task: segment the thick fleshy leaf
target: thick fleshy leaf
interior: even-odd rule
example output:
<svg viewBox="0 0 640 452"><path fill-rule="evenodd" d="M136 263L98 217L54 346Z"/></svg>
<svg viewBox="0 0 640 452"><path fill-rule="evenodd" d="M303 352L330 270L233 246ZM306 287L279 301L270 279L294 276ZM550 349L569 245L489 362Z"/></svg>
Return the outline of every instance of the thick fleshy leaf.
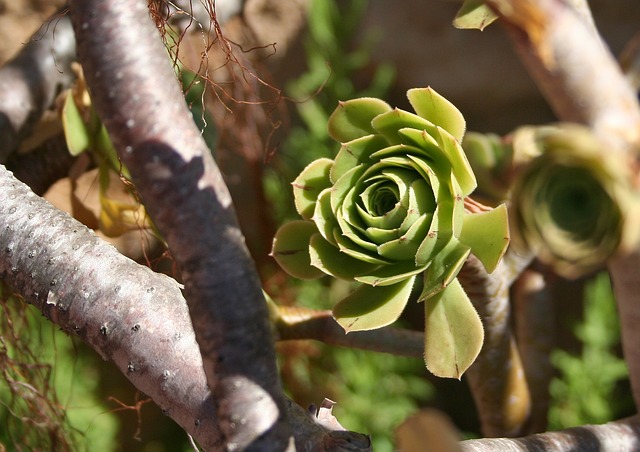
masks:
<svg viewBox="0 0 640 452"><path fill-rule="evenodd" d="M330 136L338 142L345 143L361 137L375 133L370 121L377 116L392 109L386 102L376 98L360 98L341 102L328 120L328 132Z"/></svg>
<svg viewBox="0 0 640 452"><path fill-rule="evenodd" d="M466 128L466 123L462 114L453 104L431 88L415 88L408 90L407 96L414 110L417 114L450 133L456 140L461 141Z"/></svg>
<svg viewBox="0 0 640 452"><path fill-rule="evenodd" d="M430 134L435 134L436 130L436 126L425 118L401 109L396 108L374 118L372 124L376 131L383 135L391 145L395 145L402 144L402 140L398 130L405 128L411 128L422 131L423 130ZM432 143L436 144L435 137Z"/></svg>
<svg viewBox="0 0 640 452"><path fill-rule="evenodd" d="M493 272L506 250L510 240L507 209L505 204L503 204L487 212L473 213L465 213L462 230L459 239L461 243L471 248L471 252L481 261L488 273Z"/></svg>
<svg viewBox="0 0 640 452"><path fill-rule="evenodd" d="M333 316L346 332L370 330L386 326L396 321L403 311L410 296L415 279L415 277L411 277L395 285L376 287L363 285L336 305L333 310Z"/></svg>
<svg viewBox="0 0 640 452"><path fill-rule="evenodd" d="M453 22L454 27L461 29L477 29L482 31L486 27L498 19L499 16L488 6L484 0L465 0L462 6L456 15Z"/></svg>
<svg viewBox="0 0 640 452"><path fill-rule="evenodd" d="M308 221L298 220L284 224L276 233L273 242L271 254L282 268L288 273L293 276L300 279L315 279L325 275L318 268L311 266L309 247L309 243L312 236L318 232L315 224Z"/></svg>
<svg viewBox="0 0 640 452"><path fill-rule="evenodd" d="M361 260L355 259L347 254L342 252L335 246L325 240L320 234L312 236L309 244L310 260L311 264L329 275L339 278L349 280L353 280L356 276L368 273L376 269L378 265L365 262Z"/></svg>
<svg viewBox="0 0 640 452"><path fill-rule="evenodd" d="M425 214L433 215L436 205L435 198L433 190L429 180L421 179L416 179L411 185L409 192L409 203L406 221L416 221L421 216Z"/></svg>
<svg viewBox="0 0 640 452"><path fill-rule="evenodd" d="M374 286L386 286L398 283L408 278L418 274L424 271L427 266L417 267L410 260L389 265L381 266L375 270L366 274L363 274L354 278L357 281Z"/></svg>
<svg viewBox="0 0 640 452"><path fill-rule="evenodd" d="M452 136L442 129L438 129L438 139L439 145L437 149L441 151L437 155L443 154L451 166L453 173L459 184L462 190L462 196L468 196L476 188L477 184L473 171L459 142L455 140ZM413 129L401 129L400 134L409 137L418 144L418 147L424 147L429 146L431 137L424 132Z"/></svg>
<svg viewBox="0 0 640 452"><path fill-rule="evenodd" d="M339 208L350 190L352 190L366 169L365 165L361 164L348 171L336 181L332 188L331 197L331 208L335 211Z"/></svg>
<svg viewBox="0 0 640 452"><path fill-rule="evenodd" d="M334 212L331 207L331 196L332 188L327 188L321 192L316 203L314 213L312 219L316 225L318 230L325 239L334 245L337 245L334 238L334 230L339 228L339 226L336 218Z"/></svg>
<svg viewBox="0 0 640 452"><path fill-rule="evenodd" d="M425 302L425 361L427 369L435 375L440 377L460 379L463 374L476 359L482 347L484 339L484 330L480 319L476 311L458 280L454 279L447 288Z"/></svg>
<svg viewBox="0 0 640 452"><path fill-rule="evenodd" d="M76 156L90 148L92 144L92 138L90 133L74 100L72 92L70 90L66 97L62 111L62 122L67 146L71 155Z"/></svg>
<svg viewBox="0 0 640 452"><path fill-rule="evenodd" d="M507 199L513 173L510 168L513 163L513 150L511 145L504 143L501 137L496 134L484 134L473 132L469 132L465 134L462 144L465 153L477 179L478 187L474 194L474 198L481 196L487 197L492 204Z"/></svg>
<svg viewBox="0 0 640 452"><path fill-rule="evenodd" d="M418 249L415 256L415 263L420 266L428 264L436 253L443 247L451 237L450 233L444 233L440 234L439 227L440 212L441 207L437 206L434 212L429 229Z"/></svg>
<svg viewBox="0 0 640 452"><path fill-rule="evenodd" d="M382 256L391 260L397 261L408 260L415 265L415 257L417 251L429 230L432 216L425 213L421 218L414 222L407 232L398 238L387 242L378 246L378 253Z"/></svg>
<svg viewBox="0 0 640 452"><path fill-rule="evenodd" d="M320 158L307 165L297 178L292 183L293 187L294 201L297 212L305 219L311 219L315 208L316 202L321 191L331 186L329 174L333 161L327 158Z"/></svg>
<svg viewBox="0 0 640 452"><path fill-rule="evenodd" d="M470 253L470 249L453 238L452 238L433 258L425 274L422 293L420 295L418 301L424 301L428 299L444 289L455 279Z"/></svg>
<svg viewBox="0 0 640 452"><path fill-rule="evenodd" d="M350 238L340 234L339 231L334 231L334 238L340 250L354 258L368 263L381 265L390 263L389 261L379 256L375 252L371 252L359 246L350 239Z"/></svg>
<svg viewBox="0 0 640 452"><path fill-rule="evenodd" d="M334 183L349 170L363 163L370 163L370 155L377 151L388 146L387 142L381 135L369 135L343 144L336 157L330 173L331 179Z"/></svg>

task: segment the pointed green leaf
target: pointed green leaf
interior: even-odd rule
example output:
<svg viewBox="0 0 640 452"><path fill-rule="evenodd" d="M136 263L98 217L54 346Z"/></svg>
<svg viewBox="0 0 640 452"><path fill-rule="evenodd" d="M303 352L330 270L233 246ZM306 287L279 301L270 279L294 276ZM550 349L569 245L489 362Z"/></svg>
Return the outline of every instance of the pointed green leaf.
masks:
<svg viewBox="0 0 640 452"><path fill-rule="evenodd" d="M375 252L371 252L361 247L348 237L340 234L341 233L337 230L333 232L335 240L338 245L340 250L345 253L356 259L373 264L382 265L391 263L389 261L384 259Z"/></svg>
<svg viewBox="0 0 640 452"><path fill-rule="evenodd" d="M407 96L414 110L417 114L450 133L456 140L461 141L466 128L466 123L462 114L454 105L430 87L425 88L415 88L411 89L407 92Z"/></svg>
<svg viewBox="0 0 640 452"><path fill-rule="evenodd" d="M376 98L360 98L341 102L330 117L328 123L328 132L331 137L337 141L345 143L364 136L372 134L375 132L370 122L379 115L392 109L386 102Z"/></svg>
<svg viewBox="0 0 640 452"><path fill-rule="evenodd" d="M465 0L462 6L458 12L453 22L454 27L461 29L477 29L481 31L486 27L498 19L499 16L482 0Z"/></svg>
<svg viewBox="0 0 640 452"><path fill-rule="evenodd" d="M335 211L339 208L350 190L352 190L366 169L365 165L361 164L348 171L336 181L333 187L331 195L331 208Z"/></svg>
<svg viewBox="0 0 640 452"><path fill-rule="evenodd" d="M475 189L477 184L473 171L459 142L455 140L452 136L442 129L438 128L438 147L431 146L433 159L437 159L443 156L451 167L452 171L462 190L462 196L467 196ZM410 138L421 148L427 148L430 144L431 137L424 132L413 129L401 129L399 133Z"/></svg>
<svg viewBox="0 0 640 452"><path fill-rule="evenodd" d="M370 155L375 152L388 146L387 142L381 135L369 135L343 144L336 157L330 173L331 179L334 183L349 170L363 163L370 163Z"/></svg>
<svg viewBox="0 0 640 452"><path fill-rule="evenodd" d="M381 266L373 271L353 278L357 281L374 286L386 286L398 283L408 278L418 274L424 271L427 266L417 267L412 261L408 261Z"/></svg>
<svg viewBox="0 0 640 452"><path fill-rule="evenodd" d="M474 213L465 213L463 223L462 231L459 238L461 243L471 248L471 252L481 261L488 273L493 272L506 250L510 240L507 210L505 203L488 212Z"/></svg>
<svg viewBox="0 0 640 452"><path fill-rule="evenodd" d="M411 277L395 285L376 287L364 285L359 288L337 304L333 310L333 316L346 332L370 330L386 326L396 321L403 311L410 296L415 279L415 277Z"/></svg>
<svg viewBox="0 0 640 452"><path fill-rule="evenodd" d="M453 237L433 258L425 274L423 289L418 301L421 302L431 297L444 289L455 279L470 253L470 248L460 243Z"/></svg>
<svg viewBox="0 0 640 452"><path fill-rule="evenodd" d="M407 232L400 237L378 246L378 253L382 256L391 260L399 261L408 260L415 266L415 259L416 253L430 227L431 219L431 215L425 214L414 222Z"/></svg>
<svg viewBox="0 0 640 452"><path fill-rule="evenodd" d="M349 280L353 280L355 276L364 274L372 271L378 267L378 264L373 264L356 259L341 251L335 246L325 240L318 234L311 237L309 247L311 264L329 275L339 278Z"/></svg>
<svg viewBox="0 0 640 452"><path fill-rule="evenodd" d="M70 91L69 91L65 100L62 112L62 122L68 149L72 156L76 156L90 148L92 143L92 139L91 134L86 125Z"/></svg>
<svg viewBox="0 0 640 452"><path fill-rule="evenodd" d="M322 191L318 197L312 219L316 225L323 238L334 245L336 245L334 237L334 230L339 228L337 220L331 206L331 196L332 188L327 188Z"/></svg>
<svg viewBox="0 0 640 452"><path fill-rule="evenodd" d="M318 197L321 191L331 186L329 174L333 161L327 158L320 158L307 165L296 179L292 183L293 187L294 201L297 212L305 219L311 219L313 214Z"/></svg>
<svg viewBox="0 0 640 452"><path fill-rule="evenodd" d="M425 301L425 361L427 369L435 375L440 377L460 379L463 374L476 359L482 347L484 339L484 333L482 323L476 311L458 280L454 279L446 289L440 292L432 298Z"/></svg>
<svg viewBox="0 0 640 452"><path fill-rule="evenodd" d="M436 126L428 120L415 114L396 108L388 112L382 114L378 116L372 121L372 125L377 132L383 135L390 144L397 145L403 142L398 132L401 128L411 128L422 131L423 130L430 134L436 133ZM436 144L435 137L432 144Z"/></svg>
<svg viewBox="0 0 640 452"><path fill-rule="evenodd" d="M318 268L311 266L309 244L312 236L318 232L315 224L308 221L297 220L284 224L276 233L273 242L271 254L282 268L292 276L301 279L315 279L325 275Z"/></svg>

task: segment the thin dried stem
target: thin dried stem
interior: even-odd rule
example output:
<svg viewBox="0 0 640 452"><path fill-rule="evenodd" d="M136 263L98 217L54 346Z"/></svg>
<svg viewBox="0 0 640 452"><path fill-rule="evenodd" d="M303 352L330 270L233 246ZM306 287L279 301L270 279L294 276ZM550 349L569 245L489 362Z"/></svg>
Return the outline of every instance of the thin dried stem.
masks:
<svg viewBox="0 0 640 452"><path fill-rule="evenodd" d="M313 339L328 344L392 354L399 356L403 356L421 358L424 353L424 333L420 332L389 327L371 331L352 332L347 335L344 330L334 319L331 311L309 309L297 307L279 306L276 327L279 341Z"/></svg>

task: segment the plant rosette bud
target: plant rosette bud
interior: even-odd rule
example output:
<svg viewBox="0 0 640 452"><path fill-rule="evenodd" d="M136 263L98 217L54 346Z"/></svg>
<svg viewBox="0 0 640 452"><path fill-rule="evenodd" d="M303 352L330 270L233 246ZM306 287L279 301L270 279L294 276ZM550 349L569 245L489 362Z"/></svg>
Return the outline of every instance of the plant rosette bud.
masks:
<svg viewBox="0 0 640 452"><path fill-rule="evenodd" d="M407 95L416 114L395 108L376 98L362 98L341 102L329 119L328 128L330 136L342 144L334 160L323 158L310 163L293 182L295 207L303 219L283 224L274 237L272 254L284 270L296 278L311 279L326 275L362 283L359 287L335 306L333 312L335 319L348 332L374 329L386 326L397 320L407 304L419 276L421 280L419 300L425 307L425 363L434 375L459 378L477 356L482 345L484 332L478 315L456 277L470 253L478 257L489 273L495 269L509 242L507 214L504 204L490 211L474 212L465 210L465 198L476 188L476 180L460 144L465 130L465 119L455 106L430 88L409 89Z"/></svg>
<svg viewBox="0 0 640 452"><path fill-rule="evenodd" d="M540 260L552 266L557 273L568 278L576 278L602 267L610 257L636 247L640 230L640 199L636 190L631 187L629 169L622 164L617 155L606 151L606 146L585 126L567 123L541 127L524 127L515 131L513 137L514 155L525 155L524 163L513 191L514 219L518 239L524 241L538 256Z"/></svg>

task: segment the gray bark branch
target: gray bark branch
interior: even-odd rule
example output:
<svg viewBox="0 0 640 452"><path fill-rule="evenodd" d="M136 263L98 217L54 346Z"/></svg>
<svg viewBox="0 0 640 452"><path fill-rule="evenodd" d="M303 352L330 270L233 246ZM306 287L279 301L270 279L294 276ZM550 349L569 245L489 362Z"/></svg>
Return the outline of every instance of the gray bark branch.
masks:
<svg viewBox="0 0 640 452"><path fill-rule="evenodd" d="M189 308L220 427L229 450L285 450L292 434L286 420L285 402L277 372L275 354L266 305L262 293L259 279L239 228L230 196L219 171L187 108L168 56L148 13L146 2L139 0L78 0L70 2L70 12L78 43L78 54L96 109L105 123L123 163L129 168L134 183L155 224L165 237L182 273Z"/></svg>
<svg viewBox="0 0 640 452"><path fill-rule="evenodd" d="M74 77L70 67L75 58L75 37L68 17L60 15L53 18L41 27L17 55L0 69L0 137L0 163L4 163L9 155L15 151L20 143L30 132L45 110L50 107L57 94L72 83Z"/></svg>
<svg viewBox="0 0 640 452"><path fill-rule="evenodd" d="M0 164L0 191L4 196L0 209L0 279L69 334L77 335L105 359L110 361L142 392L151 397L158 406L196 440L204 450L220 450L223 446L223 438L218 424L186 302L176 281L124 257L111 245L103 241L85 226L36 195ZM369 451L370 443L366 435L347 431L326 422L287 400L286 405L298 450L319 452L325 450Z"/></svg>

